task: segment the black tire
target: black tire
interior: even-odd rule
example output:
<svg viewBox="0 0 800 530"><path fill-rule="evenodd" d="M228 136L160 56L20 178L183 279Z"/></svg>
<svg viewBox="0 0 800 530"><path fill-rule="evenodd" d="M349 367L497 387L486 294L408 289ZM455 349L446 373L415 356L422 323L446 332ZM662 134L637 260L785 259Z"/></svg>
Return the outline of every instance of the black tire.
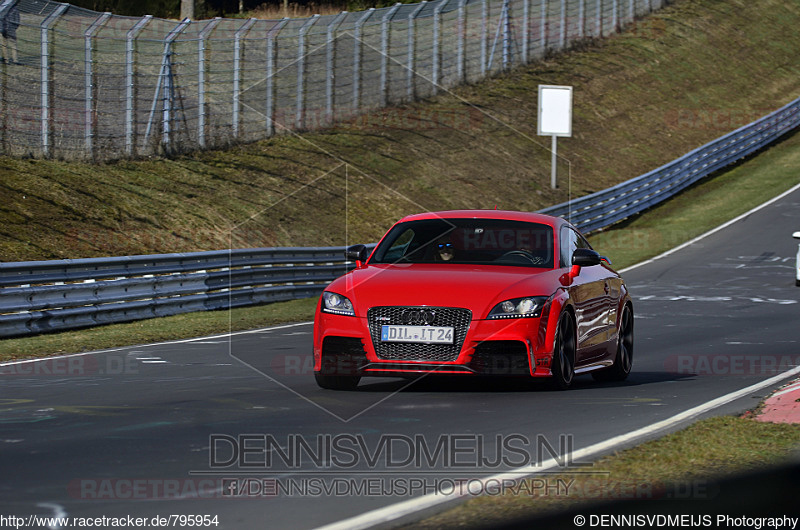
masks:
<svg viewBox="0 0 800 530"><path fill-rule="evenodd" d="M594 379L598 381L621 381L626 379L631 371L633 362L634 340L634 322L633 313L630 307L626 305L623 310L618 337L617 353L613 365L605 369L592 372Z"/></svg>
<svg viewBox="0 0 800 530"><path fill-rule="evenodd" d="M569 389L573 382L575 374L574 369L575 362L576 340L575 327L574 322L570 314L565 312L559 319L558 327L556 333L556 338L551 367L552 377L550 383L554 389L563 390Z"/></svg>
<svg viewBox="0 0 800 530"><path fill-rule="evenodd" d="M315 380L320 388L334 390L354 390L357 386L360 380L360 376L348 376L324 375L315 372Z"/></svg>

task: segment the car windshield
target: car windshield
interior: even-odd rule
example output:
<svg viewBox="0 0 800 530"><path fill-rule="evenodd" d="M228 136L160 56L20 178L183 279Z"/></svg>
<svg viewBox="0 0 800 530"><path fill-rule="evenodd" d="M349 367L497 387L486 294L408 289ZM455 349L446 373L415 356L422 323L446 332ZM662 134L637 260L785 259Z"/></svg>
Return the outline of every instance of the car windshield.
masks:
<svg viewBox="0 0 800 530"><path fill-rule="evenodd" d="M519 221L491 219L444 219L440 218L405 222L394 226L377 248L369 263L418 263L483 264L552 268L554 263L553 232L552 227L543 224Z"/></svg>

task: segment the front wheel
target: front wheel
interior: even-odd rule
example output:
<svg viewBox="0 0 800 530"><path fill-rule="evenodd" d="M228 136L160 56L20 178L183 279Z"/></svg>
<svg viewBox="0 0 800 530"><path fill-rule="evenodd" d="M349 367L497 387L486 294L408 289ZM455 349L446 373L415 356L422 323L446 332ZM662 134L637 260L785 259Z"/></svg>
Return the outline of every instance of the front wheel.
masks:
<svg viewBox="0 0 800 530"><path fill-rule="evenodd" d="M551 382L551 386L559 390L566 390L571 386L574 378L574 368L576 347L575 328L571 315L568 313L564 313L559 320L558 326L556 334L556 339L551 366L551 371L553 375Z"/></svg>
<svg viewBox="0 0 800 530"><path fill-rule="evenodd" d="M634 324L633 313L630 306L626 306L623 310L618 339L617 353L613 364L608 368L592 372L594 379L598 381L621 381L627 378L632 368L633 358L634 332Z"/></svg>

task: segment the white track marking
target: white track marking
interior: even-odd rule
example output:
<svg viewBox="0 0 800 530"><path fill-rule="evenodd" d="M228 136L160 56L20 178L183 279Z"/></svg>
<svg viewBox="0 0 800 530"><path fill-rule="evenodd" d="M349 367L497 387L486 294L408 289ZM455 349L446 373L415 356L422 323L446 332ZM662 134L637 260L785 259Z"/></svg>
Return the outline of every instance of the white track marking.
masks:
<svg viewBox="0 0 800 530"><path fill-rule="evenodd" d="M666 419L641 428L632 432L614 437L573 452L571 456L572 461L582 461L599 456L623 445L631 443L664 430L675 427L682 423L736 400L748 394L771 386L786 378L800 374L800 366L760 382L733 392L692 408ZM369 528L377 525L389 523L423 510L435 507L442 504L455 501L468 496L468 494L438 492L398 503L317 528L317 530L353 530ZM550 470L558 468L559 462L551 458L539 464L520 468L516 470L498 474L481 479L473 479L484 484L496 481L511 480L518 480Z"/></svg>

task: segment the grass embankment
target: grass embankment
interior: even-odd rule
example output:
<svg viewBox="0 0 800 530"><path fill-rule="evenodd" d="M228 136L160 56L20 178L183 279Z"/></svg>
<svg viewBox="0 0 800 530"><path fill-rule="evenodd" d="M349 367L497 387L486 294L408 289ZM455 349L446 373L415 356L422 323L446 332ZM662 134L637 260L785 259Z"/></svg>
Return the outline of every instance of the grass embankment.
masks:
<svg viewBox="0 0 800 530"><path fill-rule="evenodd" d="M796 452L800 442L800 425L762 423L749 418L717 417L698 422L685 429L598 460L591 469L592 474L577 474L550 475L546 477L551 485L557 484L559 479L570 486L557 494L551 489L550 494L543 494L543 488L534 483L527 489L535 494L478 497L445 512L413 524L417 529L488 528L517 519L536 517L593 503L617 500L664 500L680 495L688 501L683 506L685 510L691 510L704 500L712 500L716 494L713 481L733 474L759 470L782 464Z"/></svg>
<svg viewBox="0 0 800 530"><path fill-rule="evenodd" d="M196 152L185 156L98 164L0 158L0 260L11 261L205 250L233 247L340 244L375 240L390 224L405 214L426 210L499 207L506 209L534 210L613 185L661 165L797 97L800 5L776 0L747 1L681 0L617 36L583 46L569 53L418 104L377 111L335 129L298 136L282 136L224 151ZM558 84L575 86L574 137L560 140L561 168L561 189L549 188L549 140L536 137L537 85Z"/></svg>

